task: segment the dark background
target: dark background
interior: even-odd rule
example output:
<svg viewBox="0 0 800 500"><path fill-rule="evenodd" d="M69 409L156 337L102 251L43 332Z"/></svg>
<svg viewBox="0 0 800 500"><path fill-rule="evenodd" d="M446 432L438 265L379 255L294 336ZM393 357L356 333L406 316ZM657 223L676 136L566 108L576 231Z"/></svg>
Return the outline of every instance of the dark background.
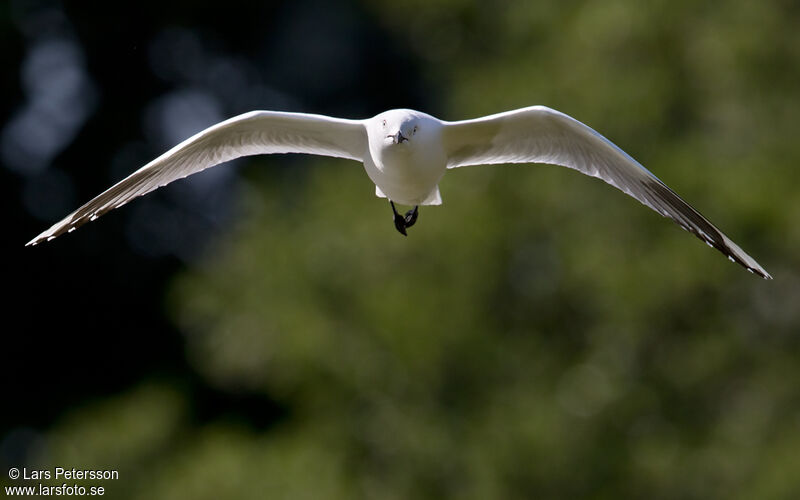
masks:
<svg viewBox="0 0 800 500"><path fill-rule="evenodd" d="M19 380L4 388L10 400L23 402L1 416L4 429L27 425L45 426L71 405L119 391L149 373L186 377L202 413L225 396L195 383L185 362L180 335L164 316L162 291L168 279L208 240L230 223L230 185L207 187L188 201L181 186L144 201L138 219L130 214L113 214L118 222L90 228L82 240L71 238L38 248L24 248L21 244L56 220L183 137L166 122L191 121L183 126L189 135L224 118L255 109L303 111L351 117L370 116L390 107L430 108L413 61L371 22L358 5L310 1L283 4L266 2L229 2L225 9L194 2L154 3L131 9L105 4L82 10L47 2L13 2L4 12L3 42L5 67L21 69L3 78L3 115L13 120L32 108L64 107L42 109L35 126L48 127L59 147L42 159L34 135L22 136L20 167L3 169L6 210L15 216L5 247L9 290L17 290L6 310L8 325L18 325L8 332L3 380ZM161 221L141 220L149 216L173 219L176 235L155 235L140 248L125 235L128 230L162 231ZM74 91L49 88L38 95L35 89L59 78L73 79L78 72L82 85ZM83 116L79 123L58 126L77 107ZM39 54L42 62L32 60L49 43L54 54ZM264 418L257 407L242 409Z"/></svg>
<svg viewBox="0 0 800 500"><path fill-rule="evenodd" d="M789 498L800 492L800 414L799 199L797 185L800 48L798 8L789 2L729 2L723 9L686 2L500 2L496 7L468 2L138 2L135 8L16 0L0 5L0 184L6 221L2 248L5 286L0 465L8 467L88 467L120 470L122 480L103 483L113 498L368 497L544 498L548 497ZM760 281L611 187L560 168L512 166L452 172L442 184L444 207L425 209L407 241L396 236L386 207L359 167L340 160L282 157L239 160L158 191L55 241L28 249L23 244L80 204L178 142L215 122L252 109L291 110L362 119L393 107L413 107L446 119L461 119L534 104L550 105L586 122L620 145L709 217L776 278Z"/></svg>

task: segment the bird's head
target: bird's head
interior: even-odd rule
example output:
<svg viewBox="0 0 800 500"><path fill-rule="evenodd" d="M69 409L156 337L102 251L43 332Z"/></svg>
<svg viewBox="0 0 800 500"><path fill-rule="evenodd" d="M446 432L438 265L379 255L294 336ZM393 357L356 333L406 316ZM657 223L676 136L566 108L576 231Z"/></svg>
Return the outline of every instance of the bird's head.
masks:
<svg viewBox="0 0 800 500"><path fill-rule="evenodd" d="M425 115L414 111L402 109L387 111L376 116L373 120L373 124L376 134L384 145L400 145L414 142L415 137L425 125Z"/></svg>

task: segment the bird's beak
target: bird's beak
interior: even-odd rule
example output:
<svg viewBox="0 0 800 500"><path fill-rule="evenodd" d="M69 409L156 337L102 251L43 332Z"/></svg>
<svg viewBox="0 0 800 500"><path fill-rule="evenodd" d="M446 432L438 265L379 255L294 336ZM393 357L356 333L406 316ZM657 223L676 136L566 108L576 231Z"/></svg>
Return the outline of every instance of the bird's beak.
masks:
<svg viewBox="0 0 800 500"><path fill-rule="evenodd" d="M401 131L399 131L394 135L392 135L386 136L392 139L394 144L399 144L403 142L408 141L408 138L402 135Z"/></svg>

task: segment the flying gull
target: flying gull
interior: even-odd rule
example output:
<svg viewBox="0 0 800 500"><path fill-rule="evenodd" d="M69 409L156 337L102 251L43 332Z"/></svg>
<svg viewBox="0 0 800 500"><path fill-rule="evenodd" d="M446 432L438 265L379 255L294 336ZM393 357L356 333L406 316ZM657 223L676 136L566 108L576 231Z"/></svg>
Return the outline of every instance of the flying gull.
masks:
<svg viewBox="0 0 800 500"><path fill-rule="evenodd" d="M546 163L564 166L603 180L676 223L748 270L766 279L771 279L770 274L711 223L648 170L610 141L589 127L565 114L543 106L533 106L470 120L447 122L418 111L403 109L390 110L366 120L350 120L312 114L268 111L252 111L211 126L179 144L111 187L26 244L32 245L51 240L166 184L235 158L257 154L304 153L352 159L363 163L366 173L376 186L376 195L390 200L395 228L403 235L417 221L419 205L438 205L442 203L438 185L447 170L468 165L522 163ZM397 212L395 203L414 207L403 215Z"/></svg>

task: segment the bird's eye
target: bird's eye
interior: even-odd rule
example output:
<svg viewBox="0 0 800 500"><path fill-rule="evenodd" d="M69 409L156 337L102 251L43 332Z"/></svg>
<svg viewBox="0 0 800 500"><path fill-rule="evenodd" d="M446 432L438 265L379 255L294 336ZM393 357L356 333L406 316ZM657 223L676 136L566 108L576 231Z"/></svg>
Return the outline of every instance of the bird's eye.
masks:
<svg viewBox="0 0 800 500"><path fill-rule="evenodd" d="M382 126L385 127L386 127L387 122L386 122L385 118L382 122Z"/></svg>
<svg viewBox="0 0 800 500"><path fill-rule="evenodd" d="M417 131L418 130L418 126L414 126L412 133L413 134L415 134Z"/></svg>

